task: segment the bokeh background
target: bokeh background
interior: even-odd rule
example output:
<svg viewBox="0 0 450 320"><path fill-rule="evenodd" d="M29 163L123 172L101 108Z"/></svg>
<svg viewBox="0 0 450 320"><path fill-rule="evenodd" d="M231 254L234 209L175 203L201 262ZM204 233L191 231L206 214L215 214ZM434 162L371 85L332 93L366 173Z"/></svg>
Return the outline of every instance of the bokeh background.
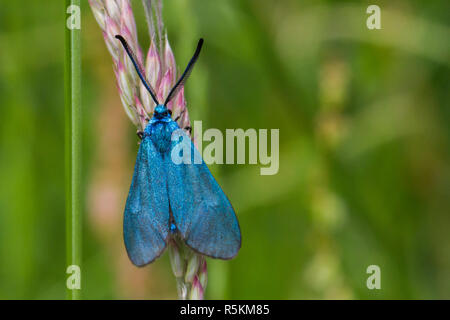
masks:
<svg viewBox="0 0 450 320"><path fill-rule="evenodd" d="M244 245L234 261L208 260L209 276L206 298L224 299L381 299L450 298L450 207L449 128L450 4L447 0L350 1L164 0L164 19L179 68L184 68L199 37L205 37L206 46L185 91L192 120L202 120L205 128L280 128L280 172L275 176L260 176L259 165L211 165L211 169L230 199L239 216ZM63 76L65 8L62 1L0 1L0 299L63 299L65 295L64 115ZM135 130L123 111L115 84L111 59L86 0L82 6L83 88L83 184L84 188L82 294L85 299L176 298L176 287L167 254L146 268L136 269L127 259L122 239L122 217L137 150ZM148 48L147 28L140 1L132 1L142 48ZM367 5L376 3L381 7L382 31L366 29ZM366 268L373 263L381 268L381 290L366 289Z"/></svg>

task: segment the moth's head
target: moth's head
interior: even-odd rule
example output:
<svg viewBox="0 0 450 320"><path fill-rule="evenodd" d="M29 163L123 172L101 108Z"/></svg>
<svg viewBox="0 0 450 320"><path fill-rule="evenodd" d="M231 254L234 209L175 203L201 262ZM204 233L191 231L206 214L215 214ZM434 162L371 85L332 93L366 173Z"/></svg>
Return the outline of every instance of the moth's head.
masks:
<svg viewBox="0 0 450 320"><path fill-rule="evenodd" d="M166 107L166 106L160 104L158 105L157 105L154 111L153 117L157 119L162 119L168 117L170 117L172 113L170 109L169 111Z"/></svg>
<svg viewBox="0 0 450 320"><path fill-rule="evenodd" d="M203 43L203 39L199 40L196 51L191 59L182 75L170 91L164 103L162 105L158 100L155 91L147 81L144 76L145 74L138 62L138 60L131 49L129 47L125 39L120 35L114 36L121 42L124 48L132 62L135 68L137 73L156 105L157 105L154 111L153 118L157 120L170 119L172 112L166 108L171 99L175 97L184 85L191 72L194 65L197 60L201 50Z"/></svg>

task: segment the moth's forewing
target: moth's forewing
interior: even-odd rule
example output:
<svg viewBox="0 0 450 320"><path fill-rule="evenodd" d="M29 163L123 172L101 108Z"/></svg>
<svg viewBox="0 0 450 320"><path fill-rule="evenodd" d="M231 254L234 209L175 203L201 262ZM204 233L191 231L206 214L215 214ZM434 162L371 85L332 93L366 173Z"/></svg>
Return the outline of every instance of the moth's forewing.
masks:
<svg viewBox="0 0 450 320"><path fill-rule="evenodd" d="M162 254L166 246L166 242L169 234L169 204L166 183L166 175L162 155L155 148L153 144L147 136L142 141L140 145L137 157L132 181L125 208L124 219L124 239L127 252L131 261L138 266L142 266L150 263Z"/></svg>
<svg viewBox="0 0 450 320"><path fill-rule="evenodd" d="M198 252L211 257L223 259L232 259L238 252L241 245L241 237L239 224L232 205L214 178L189 137L185 134L184 138L180 141L176 139L172 142L171 151L177 146L177 150L190 150L190 163L176 164L169 155L164 158L167 173L168 191L170 203L176 225L186 244ZM179 144L185 144L181 149Z"/></svg>

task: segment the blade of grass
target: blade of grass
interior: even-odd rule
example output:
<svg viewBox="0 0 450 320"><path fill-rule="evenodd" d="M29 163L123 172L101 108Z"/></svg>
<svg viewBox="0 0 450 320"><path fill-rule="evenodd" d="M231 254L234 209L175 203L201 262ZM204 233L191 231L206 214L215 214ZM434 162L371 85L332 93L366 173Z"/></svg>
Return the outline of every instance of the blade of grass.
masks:
<svg viewBox="0 0 450 320"><path fill-rule="evenodd" d="M81 157L81 54L80 37L81 29L72 28L68 28L65 21L65 99L65 164L66 168L65 177L66 201L66 258L67 266L74 265L81 267ZM67 288L67 299L75 300L80 298L80 290ZM74 5L80 7L80 0L66 0L65 12L69 6Z"/></svg>

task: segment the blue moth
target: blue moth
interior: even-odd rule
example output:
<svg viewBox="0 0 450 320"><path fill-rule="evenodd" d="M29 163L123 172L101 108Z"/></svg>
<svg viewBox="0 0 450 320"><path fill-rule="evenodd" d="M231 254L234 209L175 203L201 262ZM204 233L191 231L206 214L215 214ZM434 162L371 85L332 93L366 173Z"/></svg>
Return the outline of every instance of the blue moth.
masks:
<svg viewBox="0 0 450 320"><path fill-rule="evenodd" d="M241 237L239 224L232 205L214 178L187 134L172 118L171 111L167 109L167 104L178 92L189 76L198 57L203 44L203 38L199 42L195 52L182 75L170 92L163 104L159 103L153 90L146 80L137 60L123 37L116 35L124 47L145 87L146 87L157 106L143 133L138 133L141 139L133 176L124 212L124 240L129 259L137 266L143 266L152 262L161 255L172 237L179 237L194 251L213 258L230 259L237 254L241 246Z"/></svg>

